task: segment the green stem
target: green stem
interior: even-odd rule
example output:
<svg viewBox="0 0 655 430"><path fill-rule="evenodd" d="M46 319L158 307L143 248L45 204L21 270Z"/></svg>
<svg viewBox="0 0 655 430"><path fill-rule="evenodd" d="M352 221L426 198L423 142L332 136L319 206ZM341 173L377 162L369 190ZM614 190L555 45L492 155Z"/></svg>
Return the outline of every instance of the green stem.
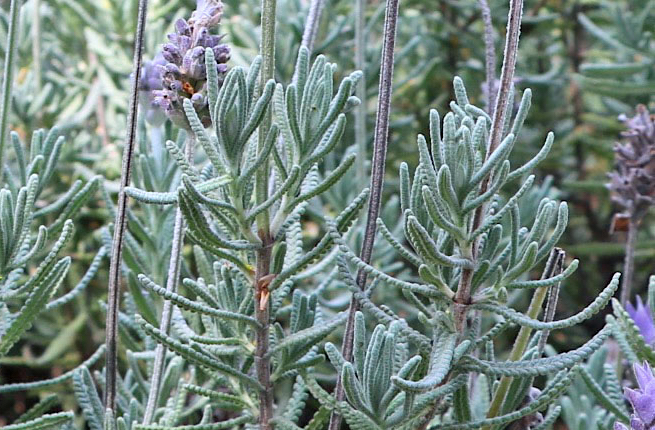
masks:
<svg viewBox="0 0 655 430"><path fill-rule="evenodd" d="M260 53L262 57L262 66L260 74L260 78L259 93L263 89L265 85L270 79L274 79L275 67L275 30L276 8L276 0L262 0L261 31L262 31ZM256 205L261 204L267 200L268 196L268 185L269 165L266 161L257 172L256 177ZM258 152L264 150L266 134L270 127L272 122L272 111L268 109L260 126L258 134L259 139ZM260 237L263 235L268 236L270 228L270 222L269 211L264 211L257 216L257 226Z"/></svg>
<svg viewBox="0 0 655 430"><path fill-rule="evenodd" d="M274 427L272 423L274 394L271 379L271 367L268 355L269 346L270 304L268 287L273 240L270 233L270 218L268 210L264 210L256 217L257 233L262 243L262 247L256 252L256 271L254 284L255 294L255 316L260 325L256 332L255 367L258 380L262 387L259 393L259 430L272 430ZM276 0L262 0L261 29L262 33L260 53L263 61L260 77L259 92L269 80L274 79L275 65L275 36ZM269 164L267 160L256 173L255 193L257 206L263 203L268 199ZM268 109L258 131L258 152L264 151L266 134L272 125L272 111Z"/></svg>
<svg viewBox="0 0 655 430"><path fill-rule="evenodd" d="M494 394L490 407L487 414L487 418L493 418L499 416L504 402L512 382L512 377L503 376L497 389ZM532 332L530 328L523 326L520 330L513 347L510 355L508 361L519 361L525 352ZM548 293L549 287L540 287L535 292L525 316L535 320L541 311L544 301ZM564 256L564 252L557 247L552 250L541 279L546 279L553 276L561 266ZM492 430L493 426L489 425L482 430Z"/></svg>
<svg viewBox="0 0 655 430"><path fill-rule="evenodd" d="M6 142L8 115L10 107L11 93L13 81L14 61L18 34L19 20L20 0L11 0L10 7L10 16L8 32L7 50L5 54L4 73L4 78L2 86L2 103L0 107L0 164L4 170L4 147ZM0 179L2 179L2 173L0 173Z"/></svg>

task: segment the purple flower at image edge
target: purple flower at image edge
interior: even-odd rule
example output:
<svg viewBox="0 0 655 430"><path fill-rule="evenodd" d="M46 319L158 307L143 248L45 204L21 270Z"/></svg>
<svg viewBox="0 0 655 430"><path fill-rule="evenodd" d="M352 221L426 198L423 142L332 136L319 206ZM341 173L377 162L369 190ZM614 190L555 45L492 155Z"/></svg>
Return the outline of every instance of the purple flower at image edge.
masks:
<svg viewBox="0 0 655 430"><path fill-rule="evenodd" d="M618 422L614 423L614 430L655 430L655 377L651 368L645 361L642 365L634 364L633 369L637 381L638 389L625 388L625 396L629 401L633 408L633 414L630 423L630 427Z"/></svg>
<svg viewBox="0 0 655 430"><path fill-rule="evenodd" d="M627 304L626 309L630 316L638 327L641 334L647 344L651 345L655 344L655 324L649 308L644 305L640 297L637 297L636 308L630 303Z"/></svg>

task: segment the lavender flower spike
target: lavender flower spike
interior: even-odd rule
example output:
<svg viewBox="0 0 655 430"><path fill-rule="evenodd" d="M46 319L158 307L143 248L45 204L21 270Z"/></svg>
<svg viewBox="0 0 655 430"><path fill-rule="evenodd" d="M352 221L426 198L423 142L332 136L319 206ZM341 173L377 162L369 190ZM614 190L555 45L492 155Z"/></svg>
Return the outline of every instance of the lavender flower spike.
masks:
<svg viewBox="0 0 655 430"><path fill-rule="evenodd" d="M222 16L223 4L218 0L198 0L196 9L189 20L179 19L175 22L175 32L168 35L169 43L164 44L161 53L166 62L161 68L162 89L153 91L156 104L161 107L172 122L181 127L190 128L183 109L184 99L190 99L201 121L206 128L211 122L208 104L206 67L205 60L205 50L209 48L213 50L220 85L227 70L226 62L230 59L230 48L225 44L220 43L223 36L210 34L210 30L218 24Z"/></svg>
<svg viewBox="0 0 655 430"><path fill-rule="evenodd" d="M629 118L624 115L618 118L629 128L621 134L624 139L624 143L617 143L614 149L616 161L616 171L609 174L610 182L608 186L612 194L612 199L625 209L625 215L640 220L647 212L649 208L655 205L655 115L651 115L645 105L638 105L636 109L636 116Z"/></svg>
<svg viewBox="0 0 655 430"><path fill-rule="evenodd" d="M640 367L637 363L633 367L638 386L637 390L625 388L625 395L632 405L634 412L631 418L630 429L626 426L619 423L615 423L614 430L655 430L655 377L651 368L645 361Z"/></svg>
<svg viewBox="0 0 655 430"><path fill-rule="evenodd" d="M637 297L637 304L636 308L630 303L626 304L626 309L630 316L638 327L641 334L647 344L655 346L655 324L649 308L644 305L640 297Z"/></svg>
<svg viewBox="0 0 655 430"><path fill-rule="evenodd" d="M155 101L153 91L162 89L162 72L161 68L167 63L162 54L158 53L152 61L144 61L139 83L139 99L141 106L142 112L144 112L145 118L150 124L157 126L162 124L166 118L163 111Z"/></svg>

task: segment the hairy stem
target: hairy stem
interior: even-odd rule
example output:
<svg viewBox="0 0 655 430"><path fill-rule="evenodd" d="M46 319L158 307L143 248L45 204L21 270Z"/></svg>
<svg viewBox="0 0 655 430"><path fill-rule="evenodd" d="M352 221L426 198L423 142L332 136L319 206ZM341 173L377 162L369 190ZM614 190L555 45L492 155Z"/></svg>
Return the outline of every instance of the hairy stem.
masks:
<svg viewBox="0 0 655 430"><path fill-rule="evenodd" d="M492 118L491 131L486 158L488 159L498 146L503 136L503 127L509 103L517 56L523 6L523 0L510 0L510 5L504 56L499 89ZM456 328L458 333L465 333L467 309L471 298L471 285L473 274L473 269L463 269L459 281L458 288L453 309ZM486 211L487 205L483 204L477 208L475 212L471 231L475 231L481 224ZM479 195L484 194L488 189L492 175L490 174L481 182ZM479 242L479 238L474 240L471 250L472 255L475 260Z"/></svg>
<svg viewBox="0 0 655 430"><path fill-rule="evenodd" d="M271 256L273 241L270 232L270 220L269 211L265 210L256 217L257 231L263 247L256 252L256 271L254 284L255 294L255 316L260 325L256 331L255 367L258 380L262 387L259 394L259 430L273 430L271 421L273 417L273 404L274 398L271 378L270 359L268 358L270 318L270 303L268 290ZM274 78L275 64L275 36L276 0L262 0L261 31L262 31L260 52L263 62L260 77L259 92L263 88L266 82ZM261 204L267 200L268 193L269 165L266 161L256 173L255 192L257 205ZM258 130L258 152L264 150L266 134L272 124L272 111L268 109Z"/></svg>
<svg viewBox="0 0 655 430"><path fill-rule="evenodd" d="M494 393L489 410L488 409L487 418L493 418L500 415L501 409L512 382L512 377L503 376L498 387ZM509 357L508 361L517 361L521 359L528 345L532 329L523 326L520 330ZM541 279L546 279L551 277L561 271L565 253L559 248L554 248L551 253L544 269ZM526 313L527 317L534 319L538 317L549 289L548 287L540 287L535 291L528 309ZM486 426L482 430L491 430L493 426Z"/></svg>
<svg viewBox="0 0 655 430"><path fill-rule="evenodd" d="M305 26L302 38L301 45L307 48L310 53L310 55L313 50L320 21L321 14L324 6L324 0L311 0L310 7L305 22Z"/></svg>
<svg viewBox="0 0 655 430"><path fill-rule="evenodd" d="M367 180L366 163L368 159L367 154L367 136L366 117L367 113L366 104L366 62L365 51L366 47L365 28L366 21L365 14L366 0L355 0L355 67L364 74L357 84L356 95L361 102L356 108L354 113L355 117L354 129L355 139L358 155L356 162L357 164L357 182L360 188L365 186Z"/></svg>
<svg viewBox="0 0 655 430"><path fill-rule="evenodd" d="M546 309L545 307L543 322L553 322L558 301L561 285L561 281L556 284L548 288L548 296L546 302ZM541 334L538 345L539 356L541 356L544 351L550 331L545 329ZM554 273L554 277L562 273L562 266L558 266Z"/></svg>
<svg viewBox="0 0 655 430"><path fill-rule="evenodd" d="M173 233L166 285L166 292L176 293L180 274L181 260L181 252L183 244L185 224L181 209L178 207L175 213L175 217ZM151 424L158 404L167 349L163 344L159 343L156 348L149 393L143 420L143 424L147 425ZM164 301L159 330L164 334L168 334L171 322L173 309L173 303L168 300ZM192 164L194 150L195 140L192 134L187 140L185 150L185 158L188 163Z"/></svg>
<svg viewBox="0 0 655 430"><path fill-rule="evenodd" d="M312 0L310 6L305 22L303 34L301 42L301 46L305 47L309 51L310 57L313 50L320 21L320 17L324 6L324 0ZM297 75L298 69L295 68L291 83L295 84L297 81Z"/></svg>
<svg viewBox="0 0 655 430"><path fill-rule="evenodd" d="M635 252L638 230L638 222L633 214L629 217L626 246L626 251L624 261L624 267L621 290L620 301L624 308L631 298L631 291L634 274L634 266Z"/></svg>
<svg viewBox="0 0 655 430"><path fill-rule="evenodd" d="M376 235L377 223L381 204L389 130L389 123L394 63L394 54L399 4L399 0L387 0L379 87L378 106L374 137L374 146L371 170L370 194L366 225L360 256L365 263L370 263ZM354 295L351 300L348 318L343 342L342 353L347 362L352 360L354 329L354 319L358 304ZM339 430L341 423L341 417L334 409L330 419L329 430ZM359 269L356 279L360 291L365 288L367 276L365 271ZM335 395L338 401L342 401L344 397L344 389L339 375L335 389Z"/></svg>
<svg viewBox="0 0 655 430"><path fill-rule="evenodd" d="M41 17L40 13L41 5L41 0L33 0L32 21L32 48L35 86L36 88L35 93L39 94L42 87L41 55Z"/></svg>
<svg viewBox="0 0 655 430"><path fill-rule="evenodd" d="M495 103L496 95L494 91L496 77L495 73L496 67L496 56L494 44L494 38L491 12L487 0L479 0L481 10L484 24L485 58L486 84L486 100L487 112L492 116Z"/></svg>
<svg viewBox="0 0 655 430"><path fill-rule="evenodd" d="M271 422L273 416L273 406L274 396L271 378L270 360L268 356L269 344L270 314L270 303L268 290L272 246L272 241L270 237L262 236L263 247L257 253L257 261L255 287L255 316L260 325L256 331L255 367L258 380L262 387L259 394L260 407L259 428L263 430L270 430L274 428Z"/></svg>
<svg viewBox="0 0 655 430"><path fill-rule="evenodd" d="M4 64L4 78L2 86L2 101L0 107L0 170L0 182L1 182L5 165L4 162L4 148L7 136L8 114L9 114L11 97L13 80L14 64L14 60L17 42L19 23L20 0L11 0L10 6L9 21L6 49Z"/></svg>
<svg viewBox="0 0 655 430"><path fill-rule="evenodd" d="M135 144L136 128L138 109L138 83L140 78L144 35L148 0L139 0L139 3L133 63L132 82L127 121L127 129L122 161L120 186L114 228L108 286L106 330L106 377L105 408L115 411L116 394L117 362L118 315L120 292L120 275L122 248L126 229L127 197L125 189L130 184L131 170Z"/></svg>

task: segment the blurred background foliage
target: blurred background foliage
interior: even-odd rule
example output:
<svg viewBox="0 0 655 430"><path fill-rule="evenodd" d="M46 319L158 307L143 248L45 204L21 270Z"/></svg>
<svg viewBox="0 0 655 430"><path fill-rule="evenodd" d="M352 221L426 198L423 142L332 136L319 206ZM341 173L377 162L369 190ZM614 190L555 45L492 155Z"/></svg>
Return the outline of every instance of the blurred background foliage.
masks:
<svg viewBox="0 0 655 430"><path fill-rule="evenodd" d="M618 114L632 115L636 104L655 102L655 44L652 33L655 20L655 0L527 0L525 9L516 82L517 89L533 88L532 108L511 163L516 166L533 155L551 129L557 137L551 156L539 168L540 181L550 176L553 197L569 201L571 212L569 227L559 245L567 251L568 258L579 258L582 264L563 290L558 313L569 316L598 294L614 273L622 269L625 236L621 233L609 234L614 211L606 187L606 173L613 166L613 145L622 129ZM67 138L51 193L67 190L77 179L89 180L97 174L106 177L105 188L88 201L77 216L75 237L67 249L74 261L62 290L72 290L108 234L102 227L112 222L110 198L117 191L129 85L137 1L133 0L29 0L23 3L10 125L26 141L34 130L58 125ZM483 87L473 84L484 81L484 28L478 0L403 0L400 11L391 130L385 193L396 196L399 163L407 160L412 170L418 161L414 144L417 132L427 133L429 108L436 108L443 113L452 99L452 76L461 75L474 105L484 105ZM20 357L0 364L0 384L57 377L93 353L103 338L106 263L87 289L73 301L42 319L21 342ZM326 0L313 54L323 53L338 66L337 81L354 70L354 12L352 0ZM227 0L221 29L232 48L231 66L249 64L258 51L260 3L256 0ZM290 82L309 4L307 0L278 0L277 81ZM366 7L366 107L369 132L374 126L384 1L368 0ZM150 273L161 273L168 260L166 225L153 225L156 216L135 204L131 230L146 254ZM152 59L177 17L188 16L196 3L192 0L151 0L149 11L144 59ZM643 292L655 255L655 224L650 216L645 219L638 238L634 292ZM0 394L0 425L11 420L38 401L38 391ZM554 344L577 345L602 326L602 314L584 325L554 336ZM315 204L341 208L365 185L346 181ZM506 0L490 0L497 55L500 59L507 13ZM9 1L0 0L0 59L5 57ZM405 270L380 242L378 263L388 271ZM169 160L147 158L148 145L140 144L144 168L165 168ZM138 223L161 235L148 248L138 234ZM349 121L342 151L355 150L353 122ZM60 400L64 406L73 407L72 389L62 385ZM395 218L397 202L388 198L390 220ZM318 222L305 239L311 241L320 236ZM342 309L347 303L343 300L330 305ZM159 189L171 185L162 178ZM189 245L184 254L189 258L193 251ZM368 133L368 148L372 147L372 133Z"/></svg>

